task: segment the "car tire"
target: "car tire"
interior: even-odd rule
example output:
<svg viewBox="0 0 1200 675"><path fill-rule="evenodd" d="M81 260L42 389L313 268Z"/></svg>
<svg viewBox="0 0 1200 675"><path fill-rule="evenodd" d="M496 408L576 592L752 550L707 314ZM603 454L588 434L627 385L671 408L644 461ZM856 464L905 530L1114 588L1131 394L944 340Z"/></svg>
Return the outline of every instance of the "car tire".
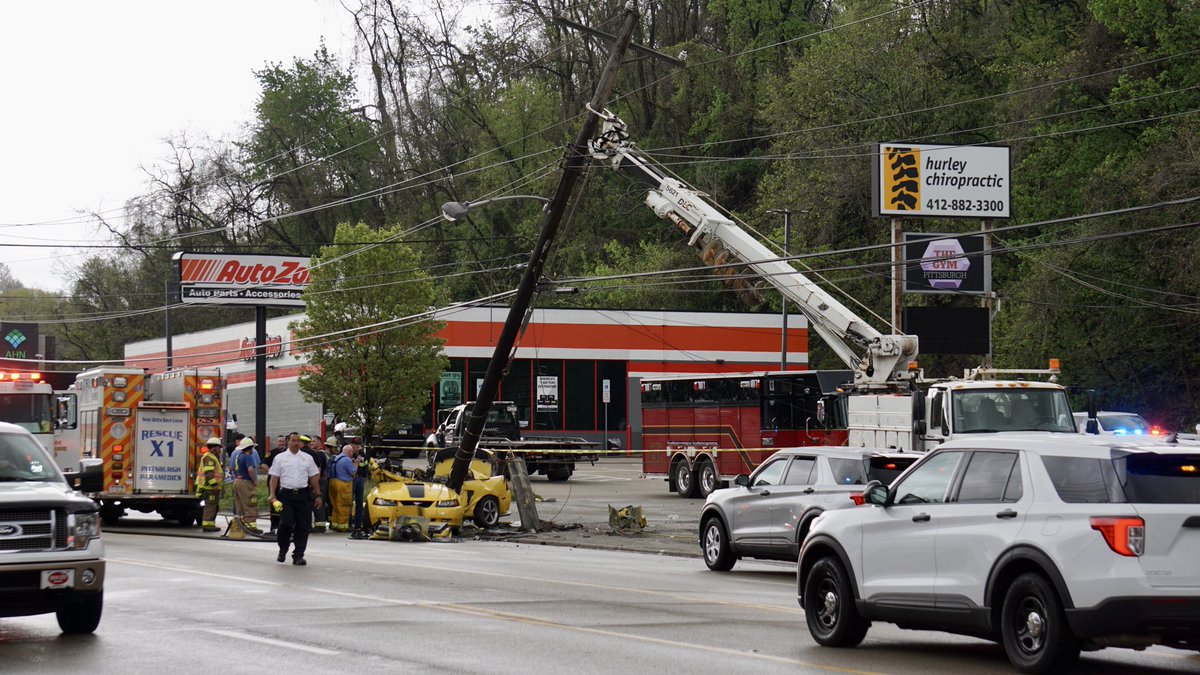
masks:
<svg viewBox="0 0 1200 675"><path fill-rule="evenodd" d="M689 498L697 496L697 487L694 473L686 460L679 460L674 464L672 472L676 492L680 497Z"/></svg>
<svg viewBox="0 0 1200 675"><path fill-rule="evenodd" d="M700 498L706 498L719 488L717 472L714 464L710 461L705 460L700 462L697 472L697 477L696 481L698 494Z"/></svg>
<svg viewBox="0 0 1200 675"><path fill-rule="evenodd" d="M1071 632L1057 592L1043 576L1033 573L1025 573L1016 578L1005 593L1001 615L1001 642L1011 663L1022 673L1045 673L1066 671L1079 658L1080 642Z"/></svg>
<svg viewBox="0 0 1200 675"><path fill-rule="evenodd" d="M819 645L841 648L855 647L863 641L871 623L860 616L856 608L854 595L846 571L837 557L831 555L819 559L811 568L806 579L803 596L803 607L807 624L812 637Z"/></svg>
<svg viewBox="0 0 1200 675"><path fill-rule="evenodd" d="M700 542L705 562L709 569L714 571L723 572L731 570L736 562L736 557L732 549L727 531L723 523L719 517L713 516L705 520L701 528Z"/></svg>
<svg viewBox="0 0 1200 675"><path fill-rule="evenodd" d="M473 512L473 520L476 526L481 529L486 529L494 527L499 523L500 515L500 508L498 499L495 496L489 495L482 498L476 505Z"/></svg>
<svg viewBox="0 0 1200 675"><path fill-rule="evenodd" d="M82 593L79 597L65 602L56 612L57 621L63 634L89 634L95 631L100 621L103 607L103 591Z"/></svg>

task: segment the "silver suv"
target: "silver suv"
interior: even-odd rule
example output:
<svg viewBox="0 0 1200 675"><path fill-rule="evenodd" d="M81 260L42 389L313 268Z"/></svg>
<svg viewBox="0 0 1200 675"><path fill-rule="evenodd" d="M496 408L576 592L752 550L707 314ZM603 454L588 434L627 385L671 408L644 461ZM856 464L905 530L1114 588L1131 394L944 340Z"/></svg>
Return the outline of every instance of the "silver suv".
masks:
<svg viewBox="0 0 1200 675"><path fill-rule="evenodd" d="M1034 438L1010 434L948 442L915 464L890 487L869 485L863 507L827 512L814 523L798 560L798 596L812 637L823 646L850 647L862 641L872 621L892 622L904 628L940 630L1000 641L1012 663L1024 673L1045 673L1067 668L1084 648L1166 646L1200 651L1200 456L1195 447L1159 443L1098 445L1095 440Z"/></svg>
<svg viewBox="0 0 1200 675"><path fill-rule="evenodd" d="M729 571L740 557L795 561L811 522L825 510L853 506L851 495L859 495L868 481L877 480L887 484L921 456L916 454L843 447L817 446L781 450L768 458L749 476L743 474L734 478L735 487L717 490L708 496L700 517L700 541L706 565L714 571Z"/></svg>

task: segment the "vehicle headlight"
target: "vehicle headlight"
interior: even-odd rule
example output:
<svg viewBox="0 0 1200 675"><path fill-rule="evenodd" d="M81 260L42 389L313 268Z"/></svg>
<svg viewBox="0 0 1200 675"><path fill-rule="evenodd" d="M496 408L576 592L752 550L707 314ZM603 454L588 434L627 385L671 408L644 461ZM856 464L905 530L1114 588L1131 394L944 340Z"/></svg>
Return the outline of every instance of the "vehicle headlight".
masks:
<svg viewBox="0 0 1200 675"><path fill-rule="evenodd" d="M436 504L437 507L442 508L454 507L459 506L459 502L455 499L456 500L446 500L438 501Z"/></svg>
<svg viewBox="0 0 1200 675"><path fill-rule="evenodd" d="M68 522L68 527L70 531L68 546L78 549L86 548L91 540L100 538L101 534L99 517L97 513L77 513L70 516Z"/></svg>
<svg viewBox="0 0 1200 675"><path fill-rule="evenodd" d="M373 501L374 506L389 507L393 507L397 505L397 502L393 500L389 500L377 497Z"/></svg>

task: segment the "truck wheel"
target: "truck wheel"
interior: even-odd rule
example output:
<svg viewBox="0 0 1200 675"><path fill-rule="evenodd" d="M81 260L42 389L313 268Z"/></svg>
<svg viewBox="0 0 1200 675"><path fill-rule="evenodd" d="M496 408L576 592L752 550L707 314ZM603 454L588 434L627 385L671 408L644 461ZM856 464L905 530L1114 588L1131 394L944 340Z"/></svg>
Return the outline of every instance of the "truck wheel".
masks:
<svg viewBox="0 0 1200 675"><path fill-rule="evenodd" d="M1001 641L1011 663L1023 673L1065 672L1077 660L1080 652L1080 642L1071 632L1057 594L1044 577L1033 573L1026 573L1019 576L1010 586L1004 597L1001 620Z"/></svg>
<svg viewBox="0 0 1200 675"><path fill-rule="evenodd" d="M697 496L698 492L694 474L691 468L685 460L679 460L674 464L673 469L674 483L676 488L676 492L680 497L689 498Z"/></svg>
<svg viewBox="0 0 1200 675"><path fill-rule="evenodd" d="M473 515L473 521L478 528L485 529L494 527L498 524L500 516L500 511L498 499L495 496L487 495L476 504Z"/></svg>
<svg viewBox="0 0 1200 675"><path fill-rule="evenodd" d="M836 557L829 555L817 561L813 566L806 580L803 595L803 609L810 634L818 644L831 647L853 647L862 642L871 624L859 615L855 606L855 599L844 569Z"/></svg>
<svg viewBox="0 0 1200 675"><path fill-rule="evenodd" d="M699 463L697 482L698 494L699 498L706 498L718 488L718 482L717 473L714 464L710 461L704 460Z"/></svg>
<svg viewBox="0 0 1200 675"><path fill-rule="evenodd" d="M547 479L552 482L564 482L568 480L572 474L570 467L557 467L546 470Z"/></svg>
<svg viewBox="0 0 1200 675"><path fill-rule="evenodd" d="M103 525L110 527L118 525L120 519L125 513L124 509L121 508L103 507L100 510L100 515Z"/></svg>
<svg viewBox="0 0 1200 675"><path fill-rule="evenodd" d="M57 621L63 633L68 634L89 634L95 631L100 621L103 607L103 591L80 593L78 599L74 598L64 603L56 613Z"/></svg>

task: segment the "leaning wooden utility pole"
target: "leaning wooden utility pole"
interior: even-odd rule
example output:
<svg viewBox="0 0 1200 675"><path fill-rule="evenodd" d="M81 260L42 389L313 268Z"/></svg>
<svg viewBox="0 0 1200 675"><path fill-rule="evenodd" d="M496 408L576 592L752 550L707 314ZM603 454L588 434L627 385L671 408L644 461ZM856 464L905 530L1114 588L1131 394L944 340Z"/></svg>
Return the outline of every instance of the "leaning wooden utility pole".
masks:
<svg viewBox="0 0 1200 675"><path fill-rule="evenodd" d="M509 358L540 278L560 223L579 177L590 160L588 145L598 125L598 115L588 112L575 140L567 149L561 178L554 196L547 207L540 234L524 273L470 414L458 448L447 484L452 490L459 491L464 481ZM603 111L615 85L620 64L631 41L639 16L635 3L631 0L625 6L623 27L610 48L609 56L590 104L590 109L596 113Z"/></svg>

